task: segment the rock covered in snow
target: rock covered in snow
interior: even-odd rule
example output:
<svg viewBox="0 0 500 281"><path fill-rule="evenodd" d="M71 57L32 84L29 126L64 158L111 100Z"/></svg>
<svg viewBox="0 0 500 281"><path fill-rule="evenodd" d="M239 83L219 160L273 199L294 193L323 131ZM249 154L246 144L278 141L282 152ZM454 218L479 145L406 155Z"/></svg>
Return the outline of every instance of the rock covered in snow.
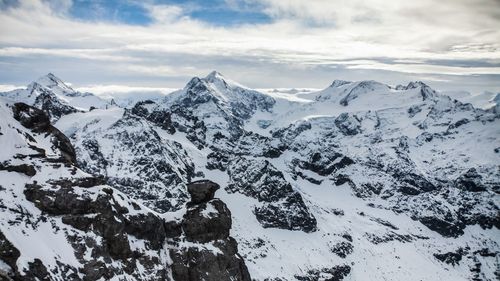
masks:
<svg viewBox="0 0 500 281"><path fill-rule="evenodd" d="M204 78L193 78L186 87L157 102L141 102L127 111L117 108L65 115L56 125L74 142L81 167L95 175L103 174L108 183L156 210L178 210L183 215L189 212L182 207L189 199L186 185L193 180L207 178L225 187L217 192L232 211L231 234L238 243L239 250L255 280L317 280L323 278L343 279L363 278L369 270L371 280L397 280L412 276L420 280L495 280L499 247L495 239L500 228L498 197L499 176L498 169L498 115L492 110L480 110L440 94L421 82L394 87L371 81L350 82L336 81L324 90L265 94L246 88L215 72ZM165 232L178 251L171 252L181 263L178 276L189 276L190 259L206 264L204 270L218 268L229 260L221 261L214 252L234 251L235 245L227 235L228 215L215 198L207 202L190 205L190 216L200 222L185 229L180 221L174 219L165 221ZM447 253L456 253L459 248L464 249L460 263L448 262ZM209 241L202 246L190 244L199 239ZM202 227L214 223L204 237ZM238 268L232 257L231 268ZM203 271L192 273L201 278Z"/></svg>
<svg viewBox="0 0 500 281"><path fill-rule="evenodd" d="M3 99L0 104L0 140L3 146L0 162L12 162L13 167L30 166L37 172L32 174L25 169L0 169L1 182L0 189L0 276L2 280L186 280L202 280L197 277L190 279L179 273L179 268L185 268L185 263L175 257L198 255L200 263L189 263L188 273L198 272L202 276L215 276L213 280L251 280L244 262L238 254L236 243L229 235L231 220L229 211L222 201L211 201L222 207L220 215L227 215L221 222L224 234L216 237L223 239L212 242L220 248L217 253L197 251L207 246L194 239L187 248L179 248L181 232L177 230L177 226L190 224L191 217L186 214L182 220L174 216L163 216L143 206L112 187L106 186L104 178L92 176L80 170L71 162L61 156L68 152L68 147L55 145L51 140L58 138L57 134L63 135L48 122L48 117L40 110L25 104L6 105ZM205 224L200 233L210 233L209 229L213 224ZM220 262L217 267L212 261ZM201 261L210 262L208 266Z"/></svg>

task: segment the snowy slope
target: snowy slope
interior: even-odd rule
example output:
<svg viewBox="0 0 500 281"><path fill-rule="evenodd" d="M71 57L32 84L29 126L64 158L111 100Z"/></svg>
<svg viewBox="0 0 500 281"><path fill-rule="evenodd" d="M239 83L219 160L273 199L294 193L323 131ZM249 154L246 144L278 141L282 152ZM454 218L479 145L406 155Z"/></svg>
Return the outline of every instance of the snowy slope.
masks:
<svg viewBox="0 0 500 281"><path fill-rule="evenodd" d="M236 249L237 245L229 235L231 225L230 212L220 199L208 198L181 208L178 212L161 215L140 204L123 193L105 184L103 178L91 176L75 166L75 153L68 139L50 124L49 117L40 110L22 103L13 104L0 98L0 142L2 146L0 157L0 280L7 280L178 280L185 280L187 275L199 280L201 275L206 281L235 280L250 281L246 267ZM203 241L199 240L197 231L207 236ZM184 262L188 256L194 264ZM207 261L211 261L208 268L203 264Z"/></svg>

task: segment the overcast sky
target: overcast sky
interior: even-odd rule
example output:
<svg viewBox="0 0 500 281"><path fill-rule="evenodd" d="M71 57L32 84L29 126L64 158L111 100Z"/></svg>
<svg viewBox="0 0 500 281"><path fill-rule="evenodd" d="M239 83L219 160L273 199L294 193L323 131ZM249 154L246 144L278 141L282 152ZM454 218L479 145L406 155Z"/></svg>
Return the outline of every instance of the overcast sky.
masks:
<svg viewBox="0 0 500 281"><path fill-rule="evenodd" d="M42 75L51 72L77 87L170 88L182 87L192 76L204 76L215 69L234 80L251 87L261 88L282 87L326 87L334 79L357 80L376 80L390 84L403 84L413 80L421 80L440 90L462 89L476 93L486 90L500 92L500 0L424 0L412 1L390 0L201 0L194 1L76 0L0 0L0 87L7 85L24 85Z"/></svg>

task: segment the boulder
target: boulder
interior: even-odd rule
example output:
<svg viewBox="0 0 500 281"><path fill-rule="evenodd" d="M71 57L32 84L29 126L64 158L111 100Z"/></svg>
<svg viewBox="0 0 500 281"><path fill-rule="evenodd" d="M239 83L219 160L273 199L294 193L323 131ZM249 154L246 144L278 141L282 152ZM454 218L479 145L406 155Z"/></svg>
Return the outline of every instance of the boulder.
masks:
<svg viewBox="0 0 500 281"><path fill-rule="evenodd" d="M215 191L219 189L220 187L218 184L209 180L198 180L200 181L191 182L188 186L188 191L191 196L191 203L196 204L207 202L214 198Z"/></svg>

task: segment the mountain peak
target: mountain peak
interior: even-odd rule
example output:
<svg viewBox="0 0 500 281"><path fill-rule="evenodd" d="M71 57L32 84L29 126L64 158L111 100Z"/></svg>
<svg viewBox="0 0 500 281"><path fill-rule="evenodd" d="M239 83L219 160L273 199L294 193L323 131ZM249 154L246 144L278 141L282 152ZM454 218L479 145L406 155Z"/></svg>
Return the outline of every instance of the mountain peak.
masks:
<svg viewBox="0 0 500 281"><path fill-rule="evenodd" d="M351 83L351 81L341 80L335 79L337 80L334 80L330 86L330 87L334 87L334 88L338 87Z"/></svg>
<svg viewBox="0 0 500 281"><path fill-rule="evenodd" d="M214 70L208 74L205 78L205 79L210 80L216 79L221 80L225 80L225 77L219 72L215 70Z"/></svg>
<svg viewBox="0 0 500 281"><path fill-rule="evenodd" d="M238 83L231 80L227 78L222 74L219 72L215 70L211 72L203 79L204 81L211 83L215 83L222 82L226 87L229 85L233 85L240 86Z"/></svg>
<svg viewBox="0 0 500 281"><path fill-rule="evenodd" d="M412 81L411 83L410 81L406 87L406 89L413 89L419 87L429 87L428 85L421 81Z"/></svg>
<svg viewBox="0 0 500 281"><path fill-rule="evenodd" d="M49 73L37 79L35 82L45 87L50 88L58 87L62 89L63 90L70 92L74 92L74 91L71 87L66 84L59 78L52 73Z"/></svg>

